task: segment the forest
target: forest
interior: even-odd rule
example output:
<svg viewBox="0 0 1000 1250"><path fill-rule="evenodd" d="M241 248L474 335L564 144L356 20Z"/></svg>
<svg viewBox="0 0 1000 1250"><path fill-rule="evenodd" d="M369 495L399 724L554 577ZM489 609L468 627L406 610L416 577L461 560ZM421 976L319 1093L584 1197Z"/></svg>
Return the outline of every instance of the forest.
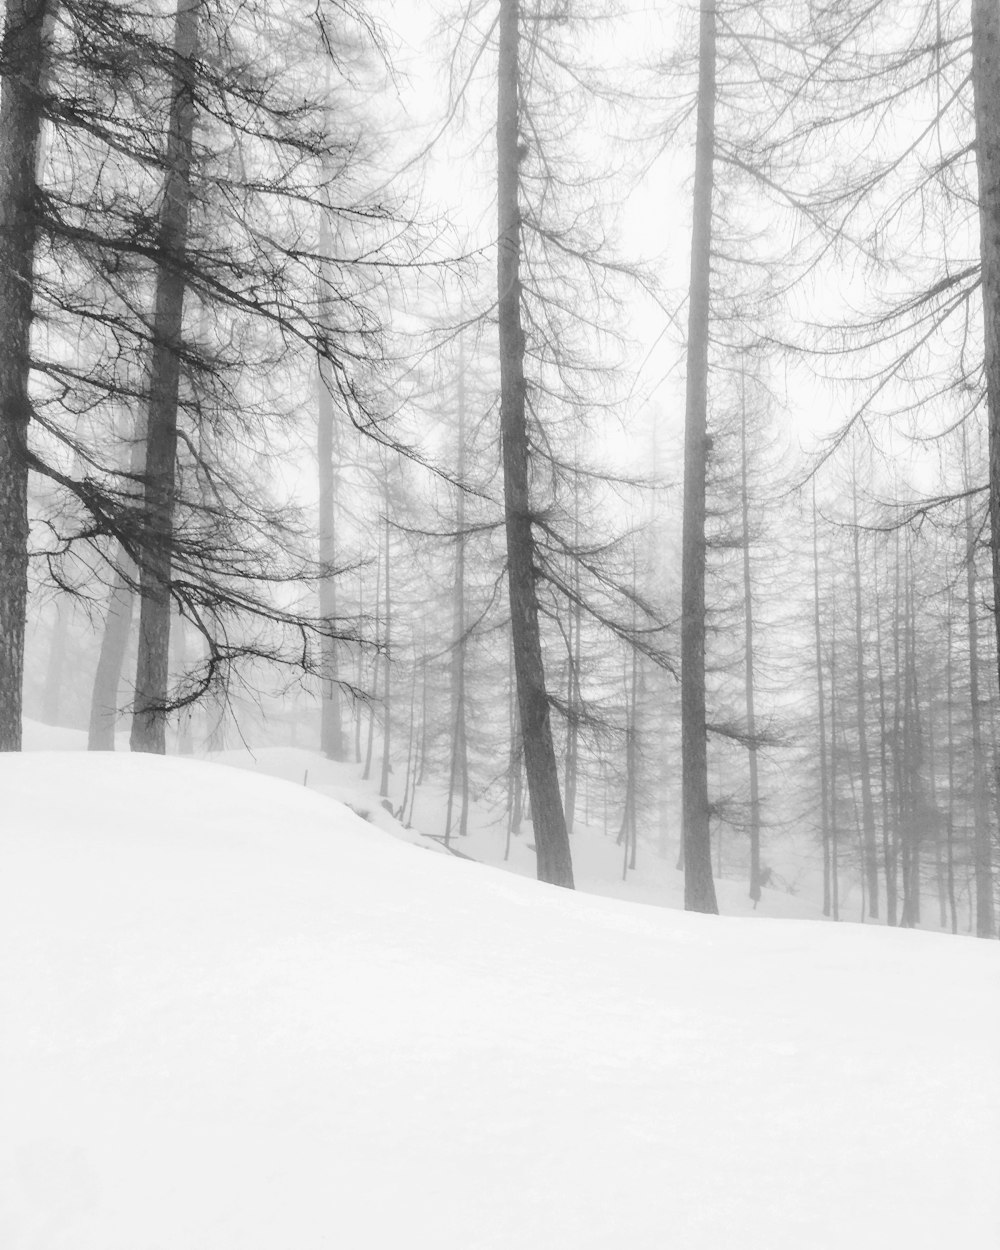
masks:
<svg viewBox="0 0 1000 1250"><path fill-rule="evenodd" d="M718 912L717 881L735 881L755 908L766 890L812 891L824 917L996 938L1000 803L1000 10L994 0L719 0L626 7L611 0L283 0L6 0L0 61L0 750L21 751L27 722L85 732L88 750L209 755L237 747L298 747L353 766L405 827L423 791L441 797L423 834L460 855L473 812L488 812L497 846L532 843L540 881L574 887L574 846L585 828L614 844L623 877L654 856L682 872L685 909Z"/></svg>

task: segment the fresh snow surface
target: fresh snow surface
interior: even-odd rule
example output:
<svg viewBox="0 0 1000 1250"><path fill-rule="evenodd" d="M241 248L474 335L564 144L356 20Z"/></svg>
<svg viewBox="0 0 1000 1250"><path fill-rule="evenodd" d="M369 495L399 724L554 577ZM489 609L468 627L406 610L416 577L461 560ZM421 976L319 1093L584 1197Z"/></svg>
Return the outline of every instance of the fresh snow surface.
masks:
<svg viewBox="0 0 1000 1250"><path fill-rule="evenodd" d="M301 748L271 747L222 751L208 756L211 761L285 779L344 803L387 832L420 845L439 848L429 833L441 836L447 823L447 793L444 787L430 784L419 787L410 829L405 827L386 809L378 795L379 769L377 760L367 783L360 778L360 765L328 761L321 754ZM575 884L579 891L657 905L683 908L683 873L675 869L676 846L667 858L640 837L637 869L623 874L623 849L616 844L616 829L606 831L577 819L571 841ZM507 847L504 806L473 801L470 805L468 837L451 836L455 850L479 862L535 878L536 860L529 821ZM765 916L824 920L821 908L809 895L765 888L759 908L754 909L746 880L716 879L720 910L727 915ZM398 811L402 801L403 778L394 773L390 780L390 806ZM456 800L452 829L458 830L458 809ZM844 916L857 915L845 900ZM43 726L36 741L45 742Z"/></svg>
<svg viewBox="0 0 1000 1250"><path fill-rule="evenodd" d="M706 917L576 894L405 844L305 786L198 762L137 756L39 752L0 758L2 877L0 953L0 1245L6 1250L871 1250L997 1246L1000 1227L999 943L850 925Z"/></svg>

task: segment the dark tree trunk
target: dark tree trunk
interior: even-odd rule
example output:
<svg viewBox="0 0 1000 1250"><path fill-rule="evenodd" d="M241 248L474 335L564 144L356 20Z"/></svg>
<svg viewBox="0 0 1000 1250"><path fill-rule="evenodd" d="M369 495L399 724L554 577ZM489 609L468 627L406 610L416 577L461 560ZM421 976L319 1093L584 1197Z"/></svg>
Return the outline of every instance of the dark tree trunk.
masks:
<svg viewBox="0 0 1000 1250"><path fill-rule="evenodd" d="M194 119L193 59L197 48L200 0L180 0L176 13L172 63L174 79L166 157L166 172L160 220L158 265L149 380L145 473L145 493L140 575L140 612L135 703L131 735L131 750L164 754L167 715L171 602L170 589L172 560L181 337L186 280L183 265L187 242Z"/></svg>
<svg viewBox="0 0 1000 1250"><path fill-rule="evenodd" d="M498 108L498 308L501 386L500 409L509 594L519 712L537 859L538 879L572 888L573 874L552 736L539 626L532 510L530 498L524 367L524 336L521 322L520 243L520 215L518 185L519 66L519 0L501 0L499 19Z"/></svg>
<svg viewBox="0 0 1000 1250"><path fill-rule="evenodd" d="M707 408L713 184L716 44L716 0L703 0L700 19L699 70L687 356L682 557L681 686L681 726L685 909L717 914L718 910L712 871L708 785L705 671L705 517L706 471L708 451Z"/></svg>
<svg viewBox="0 0 1000 1250"><path fill-rule="evenodd" d="M994 623L997 639L997 660L1000 665L1000 11L995 0L972 0L972 68L976 130L975 148L979 187L980 235L989 446L989 506L992 566ZM977 820L975 848L977 915L977 936L990 937L995 933L989 831L978 817L980 798L977 784Z"/></svg>
<svg viewBox="0 0 1000 1250"><path fill-rule="evenodd" d="M7 0L2 49L5 70L0 91L0 371L0 751L21 749L23 680L29 532L27 503L28 485L27 436L30 417L29 384L36 218L37 164L41 122L41 96L44 86L49 0Z"/></svg>

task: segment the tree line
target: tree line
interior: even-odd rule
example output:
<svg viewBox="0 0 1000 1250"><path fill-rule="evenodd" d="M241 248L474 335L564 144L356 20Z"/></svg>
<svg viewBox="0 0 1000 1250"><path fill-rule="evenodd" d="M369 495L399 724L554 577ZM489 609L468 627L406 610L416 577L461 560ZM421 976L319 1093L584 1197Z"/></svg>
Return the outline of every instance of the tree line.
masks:
<svg viewBox="0 0 1000 1250"><path fill-rule="evenodd" d="M620 842L625 875L642 852L677 855L690 910L717 911L716 876L742 876L756 906L789 845L812 841L825 914L927 924L994 937L998 783L996 737L1000 561L1000 274L1000 20L989 3L764 7L716 0L637 15L598 5L487 0L452 7L437 30L419 22L420 62L411 85L394 17L374 4L289 5L13 0L5 7L0 104L0 748L20 749L23 712L87 724L92 749L113 749L122 722L136 751L222 746L235 721L267 705L270 731L359 763L407 822L431 780L446 794L444 841L462 838L477 797L502 805L508 842L530 821L540 879L573 886L573 829L595 824ZM687 200L684 244L668 230L659 255L637 256L615 224L673 168L683 170L663 219Z"/></svg>

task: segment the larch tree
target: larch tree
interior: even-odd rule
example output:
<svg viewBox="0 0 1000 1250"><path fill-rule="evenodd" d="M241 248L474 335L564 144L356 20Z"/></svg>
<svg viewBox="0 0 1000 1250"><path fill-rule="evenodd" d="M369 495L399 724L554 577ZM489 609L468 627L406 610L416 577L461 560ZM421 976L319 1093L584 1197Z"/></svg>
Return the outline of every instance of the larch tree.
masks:
<svg viewBox="0 0 1000 1250"><path fill-rule="evenodd" d="M171 97L165 156L165 170L157 247L158 253L146 422L143 513L140 535L140 616L135 701L130 742L132 750L163 754L166 749L171 608L171 577L183 316L187 278L185 272L191 193L195 115L194 63L197 53L201 0L180 0L176 12L173 44Z"/></svg>
<svg viewBox="0 0 1000 1250"><path fill-rule="evenodd" d="M520 29L520 0L500 0L498 60L497 136L498 248L497 252L498 322L500 345L500 416L504 481L504 508L508 565L508 585L520 731L536 842L538 879L572 889L574 883L570 850L555 756L541 642L532 505L530 489L520 272L522 219L519 198L521 72L519 61Z"/></svg>
<svg viewBox="0 0 1000 1250"><path fill-rule="evenodd" d="M700 11L694 189L687 343L682 560L681 646L682 804L686 909L716 914L718 910L712 873L708 772L705 653L706 479L709 438L707 425L711 284L712 225L715 148L716 54L716 0L704 0Z"/></svg>
<svg viewBox="0 0 1000 1250"><path fill-rule="evenodd" d="M0 349L0 751L20 750L29 530L28 499L31 346L38 191L36 179L46 66L46 37L53 0L11 0L6 4L0 60L3 81L0 87Z"/></svg>

